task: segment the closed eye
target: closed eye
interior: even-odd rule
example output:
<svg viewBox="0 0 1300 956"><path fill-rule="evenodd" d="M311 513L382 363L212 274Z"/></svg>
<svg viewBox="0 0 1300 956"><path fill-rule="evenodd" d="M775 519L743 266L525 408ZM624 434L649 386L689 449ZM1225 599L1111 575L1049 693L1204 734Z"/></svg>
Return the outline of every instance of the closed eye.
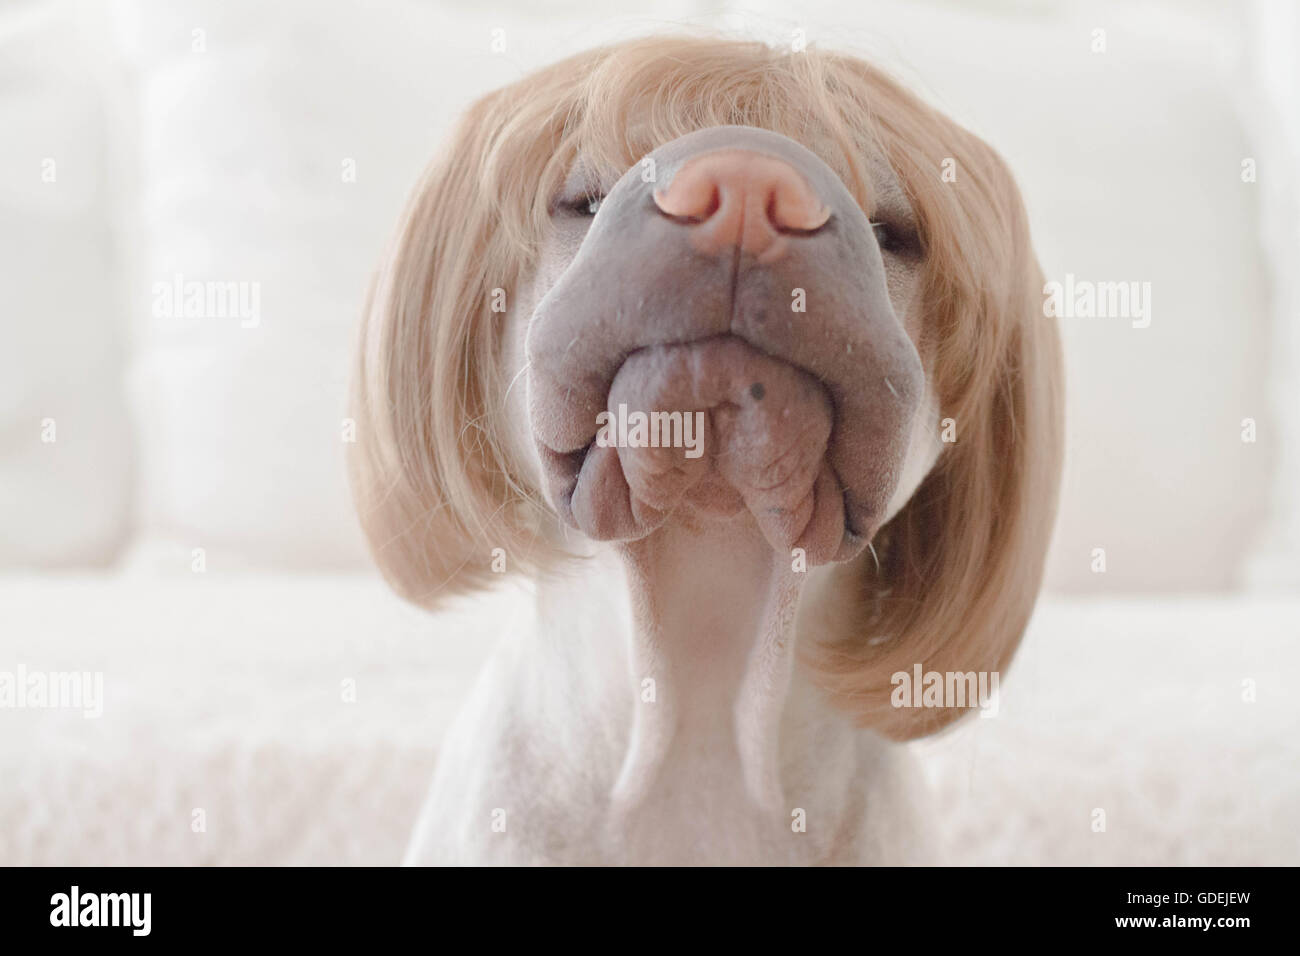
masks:
<svg viewBox="0 0 1300 956"><path fill-rule="evenodd" d="M604 200L604 195L590 195L585 194L575 197L558 200L554 212L589 218L595 216Z"/></svg>
<svg viewBox="0 0 1300 956"><path fill-rule="evenodd" d="M904 255L919 253L919 242L915 236L884 221L872 221L871 225L874 236L882 252L897 255Z"/></svg>

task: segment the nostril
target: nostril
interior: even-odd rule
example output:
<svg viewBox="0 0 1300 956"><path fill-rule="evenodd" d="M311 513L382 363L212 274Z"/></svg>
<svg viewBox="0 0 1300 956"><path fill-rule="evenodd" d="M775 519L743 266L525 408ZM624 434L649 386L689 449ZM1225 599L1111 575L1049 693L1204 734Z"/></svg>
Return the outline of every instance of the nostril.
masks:
<svg viewBox="0 0 1300 956"><path fill-rule="evenodd" d="M771 184L766 210L769 221L778 232L811 234L820 229L830 219L830 210L798 177L791 168L788 176L782 176Z"/></svg>
<svg viewBox="0 0 1300 956"><path fill-rule="evenodd" d="M704 177L683 177L679 175L673 182L668 190L653 190L652 197L655 204L661 212L670 217L690 223L705 222L717 212L722 202L716 180Z"/></svg>
<svg viewBox="0 0 1300 956"><path fill-rule="evenodd" d="M702 221L711 218L718 210L721 204L720 193L716 185L709 192L708 200L701 211L697 213L697 217Z"/></svg>

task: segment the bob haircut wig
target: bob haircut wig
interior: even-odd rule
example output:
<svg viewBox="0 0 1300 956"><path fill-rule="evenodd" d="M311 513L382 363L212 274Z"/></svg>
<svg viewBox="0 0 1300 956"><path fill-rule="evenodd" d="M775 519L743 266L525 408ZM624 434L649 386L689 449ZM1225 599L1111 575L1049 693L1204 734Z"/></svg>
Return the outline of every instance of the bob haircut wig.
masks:
<svg viewBox="0 0 1300 956"><path fill-rule="evenodd" d="M873 207L867 157L883 156L893 168L917 216L923 259L910 315L919 310L918 349L945 418L953 419L959 432L907 504L875 537L874 555L832 568L829 594L804 616L818 633L800 646L803 660L832 698L862 724L898 740L933 732L966 710L891 707L891 675L900 671L999 672L1008 665L1036 600L1053 520L1061 465L1062 401L1058 330L1041 308L1043 279L1031 248L1023 205L1007 167L987 145L928 106L876 68L849 55L812 48L792 54L753 41L655 36L591 50L550 66L474 102L415 189L372 288L363 321L352 398L358 440L350 449L350 477L362 525L375 559L396 592L425 608L490 583L493 549L505 549L510 571L541 575L574 558L558 545L557 520L508 442L504 416L509 372L501 366L506 317L491 306L501 289L512 303L548 229L548 205L577 156L616 176L659 145L697 129L732 123L774 130L808 146L838 174L869 216ZM956 181L943 182L944 161L957 170Z"/></svg>

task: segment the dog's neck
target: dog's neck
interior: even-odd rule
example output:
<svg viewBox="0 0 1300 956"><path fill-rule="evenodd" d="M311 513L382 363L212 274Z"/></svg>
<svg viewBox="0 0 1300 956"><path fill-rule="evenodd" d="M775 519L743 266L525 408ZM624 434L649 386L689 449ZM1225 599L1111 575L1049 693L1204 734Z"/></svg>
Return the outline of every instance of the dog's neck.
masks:
<svg viewBox="0 0 1300 956"><path fill-rule="evenodd" d="M783 803L779 770L778 731L789 685L794 652L794 617L803 576L791 570L791 557L774 552L748 520L723 527L688 528L677 522L621 549L632 607L632 628L629 658L635 683L644 691L634 712L632 738L613 794L616 810L632 813L669 774L716 773L725 766L742 782L748 799L767 812L778 811ZM708 760L711 766L694 766L697 760Z"/></svg>
<svg viewBox="0 0 1300 956"><path fill-rule="evenodd" d="M701 838L716 839L719 827L735 826L738 845L760 847L762 834L788 833L792 795L783 788L782 754L823 748L852 733L851 725L829 710L794 673L796 609L808 574L793 569L791 555L774 551L749 518L724 524L694 527L674 522L636 543L603 547L594 558L578 562L574 574L537 583L544 649L535 664L558 676L550 706L571 712L598 744L610 748L601 778L605 782L610 829L620 839L653 841L669 829L681 835L686 815L714 829ZM832 775L852 768L825 765L815 772Z"/></svg>

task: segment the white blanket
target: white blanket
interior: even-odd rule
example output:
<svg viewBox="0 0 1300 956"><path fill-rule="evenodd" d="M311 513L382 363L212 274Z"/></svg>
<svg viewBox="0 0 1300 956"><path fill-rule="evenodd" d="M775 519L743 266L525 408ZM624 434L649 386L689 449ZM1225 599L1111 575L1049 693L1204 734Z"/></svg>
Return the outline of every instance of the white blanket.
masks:
<svg viewBox="0 0 1300 956"><path fill-rule="evenodd" d="M0 577L0 672L103 671L103 716L87 718L77 709L0 708L0 864L382 864L397 862L434 764L439 738L495 638L526 605L517 589L432 617L400 604L373 578L349 575L226 577L213 571L181 580L131 576ZM939 792L954 863L1283 864L1300 862L1300 726L1295 690L1300 683L1300 602L1167 599L1099 602L1044 601L1013 669L1003 677L996 718L970 717L953 731L919 744ZM1105 813L1105 832L1093 831L1099 808Z"/></svg>

